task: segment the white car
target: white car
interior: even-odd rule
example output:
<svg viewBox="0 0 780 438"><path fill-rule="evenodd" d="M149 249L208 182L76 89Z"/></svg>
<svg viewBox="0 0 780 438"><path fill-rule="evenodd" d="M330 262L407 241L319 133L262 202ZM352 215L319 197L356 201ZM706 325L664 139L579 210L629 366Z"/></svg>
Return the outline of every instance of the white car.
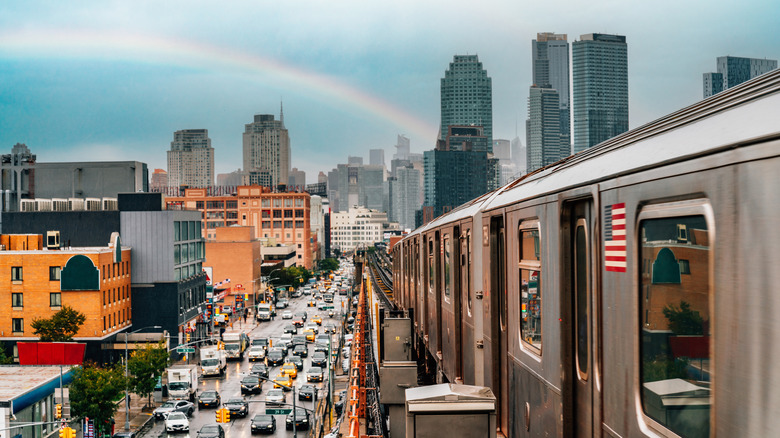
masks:
<svg viewBox="0 0 780 438"><path fill-rule="evenodd" d="M280 338L280 341L285 342L283 343L288 344L291 342L292 338L292 334L288 333L284 333Z"/></svg>
<svg viewBox="0 0 780 438"><path fill-rule="evenodd" d="M175 432L185 432L189 431L189 422L185 414L180 412L172 412L167 415L165 422L166 431L170 433Z"/></svg>
<svg viewBox="0 0 780 438"><path fill-rule="evenodd" d="M248 352L248 358L249 362L262 360L266 357L266 351L264 347L259 345L255 345L250 348Z"/></svg>
<svg viewBox="0 0 780 438"><path fill-rule="evenodd" d="M282 319L292 319L293 316L292 311L288 310L285 310L282 314Z"/></svg>
<svg viewBox="0 0 780 438"><path fill-rule="evenodd" d="M286 395L282 389L272 389L267 392L265 403L267 404L280 405L286 403Z"/></svg>

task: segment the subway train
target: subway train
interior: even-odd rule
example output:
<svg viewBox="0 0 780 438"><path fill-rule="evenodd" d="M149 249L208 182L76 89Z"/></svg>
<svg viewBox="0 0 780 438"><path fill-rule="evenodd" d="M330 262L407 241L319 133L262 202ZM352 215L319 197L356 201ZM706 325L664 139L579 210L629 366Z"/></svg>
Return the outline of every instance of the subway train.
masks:
<svg viewBox="0 0 780 438"><path fill-rule="evenodd" d="M780 289L780 241L780 70L773 71L530 174L456 208L411 232L393 247L393 299L412 318L414 347L420 364L431 371L430 380L491 387L495 396L498 435L508 437L780 437Z"/></svg>

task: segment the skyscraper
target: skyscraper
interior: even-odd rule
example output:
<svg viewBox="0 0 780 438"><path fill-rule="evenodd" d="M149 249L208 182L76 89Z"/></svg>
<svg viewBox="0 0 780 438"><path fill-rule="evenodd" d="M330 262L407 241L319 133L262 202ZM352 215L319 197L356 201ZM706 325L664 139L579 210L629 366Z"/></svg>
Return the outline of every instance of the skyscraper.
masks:
<svg viewBox="0 0 780 438"><path fill-rule="evenodd" d="M393 155L393 159L407 160L409 158L410 150L410 142L409 138L408 138L403 135L397 135L397 142L395 146L397 152Z"/></svg>
<svg viewBox="0 0 780 438"><path fill-rule="evenodd" d="M778 65L777 60L725 56L717 58L717 73L703 73L703 97L706 98L767 72L776 69Z"/></svg>
<svg viewBox="0 0 780 438"><path fill-rule="evenodd" d="M625 36L593 33L581 35L580 40L572 43L573 103L574 127L574 154L615 136L627 131L629 114L628 99L627 48Z"/></svg>
<svg viewBox="0 0 780 438"><path fill-rule="evenodd" d="M532 67L533 85L540 87L548 87L557 91L559 98L560 126L560 135L567 137L565 141L570 143L570 104L569 81L569 46L566 34L545 33L537 33L537 39L532 41Z"/></svg>
<svg viewBox="0 0 780 438"><path fill-rule="evenodd" d="M384 149L369 149L369 164L372 165L385 166L384 157Z"/></svg>
<svg viewBox="0 0 780 438"><path fill-rule="evenodd" d="M293 168L289 174L288 185L292 187L297 187L301 189L305 188L306 184L306 176L305 171L297 169L298 168Z"/></svg>
<svg viewBox="0 0 780 438"><path fill-rule="evenodd" d="M570 147L568 143L568 136L560 134L560 126L559 95L556 89L532 86L529 93L528 106L529 118L527 124L527 170L530 172L558 161L570 155Z"/></svg>
<svg viewBox="0 0 780 438"><path fill-rule="evenodd" d="M476 55L455 55L449 67L441 81L441 110L440 139L445 140L450 125L475 125L484 127L484 135L487 139L488 145L492 147L492 81Z"/></svg>
<svg viewBox="0 0 780 438"><path fill-rule="evenodd" d="M281 184L288 184L291 167L289 134L282 120L274 120L274 115L263 114L255 115L253 123L246 124L243 136L243 171L249 175L249 182L269 187L275 187Z"/></svg>
<svg viewBox="0 0 780 438"><path fill-rule="evenodd" d="M171 149L167 152L168 178L168 185L174 187L186 186L197 188L213 186L214 182L214 150L211 146L211 141L207 129L187 129L174 132L174 138L171 144Z"/></svg>
<svg viewBox="0 0 780 438"><path fill-rule="evenodd" d="M415 229L415 212L420 209L421 204L419 195L422 181L421 172L410 164L407 165L396 168L396 177L390 179L389 184L390 206L389 217L391 221L398 222L405 229Z"/></svg>

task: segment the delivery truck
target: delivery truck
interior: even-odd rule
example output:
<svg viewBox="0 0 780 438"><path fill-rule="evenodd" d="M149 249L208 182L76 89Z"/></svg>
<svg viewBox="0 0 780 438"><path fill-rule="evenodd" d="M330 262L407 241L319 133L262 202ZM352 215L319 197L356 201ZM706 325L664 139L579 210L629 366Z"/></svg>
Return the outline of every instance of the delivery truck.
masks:
<svg viewBox="0 0 780 438"><path fill-rule="evenodd" d="M197 395L196 393L198 385L198 371L196 365L175 365L168 368L167 372L169 396L172 399L194 401Z"/></svg>

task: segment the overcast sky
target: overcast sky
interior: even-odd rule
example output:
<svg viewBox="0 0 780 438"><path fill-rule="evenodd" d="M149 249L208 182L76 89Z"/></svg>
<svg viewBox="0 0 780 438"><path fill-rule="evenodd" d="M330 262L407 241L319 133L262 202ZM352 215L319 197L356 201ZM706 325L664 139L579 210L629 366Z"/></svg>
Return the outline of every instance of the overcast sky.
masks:
<svg viewBox="0 0 780 438"><path fill-rule="evenodd" d="M494 138L524 137L528 90L531 80L530 45L537 32L568 33L570 43L587 33L614 33L628 37L630 128L637 127L702 99L702 73L714 71L716 57L725 55L780 59L780 4L777 0L713 1L577 1L537 2L510 0L451 1L399 0L388 2L358 0L316 1L127 1L5 1L0 4L0 153L8 153L16 142L27 144L40 161L138 160L153 168L166 168L166 153L176 129L207 128L215 150L217 174L241 168L242 132L256 113L278 114L282 99L293 156L292 165L307 171L307 183L316 182L316 174L346 161L347 155L368 157L368 149L384 148L388 164L398 133L409 136L413 152L433 149L439 122L439 82L454 54L477 54L492 78Z"/></svg>

